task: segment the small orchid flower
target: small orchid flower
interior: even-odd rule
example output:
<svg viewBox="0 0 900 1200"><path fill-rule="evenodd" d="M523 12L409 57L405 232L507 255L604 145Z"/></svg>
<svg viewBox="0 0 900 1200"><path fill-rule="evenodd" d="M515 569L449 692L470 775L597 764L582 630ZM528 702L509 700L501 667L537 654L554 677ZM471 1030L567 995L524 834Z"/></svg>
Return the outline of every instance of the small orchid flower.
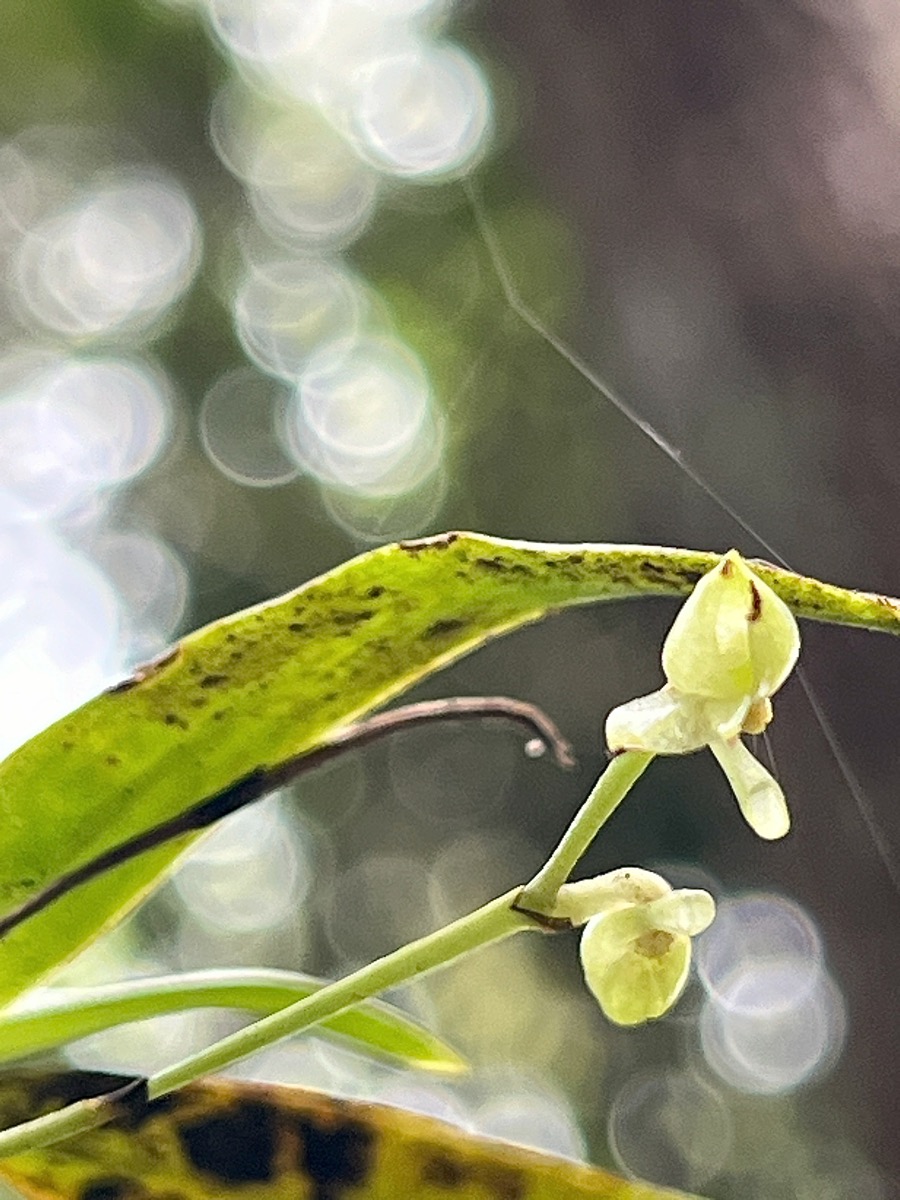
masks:
<svg viewBox="0 0 900 1200"><path fill-rule="evenodd" d="M587 920L581 939L580 954L586 982L608 1018L619 1025L636 1025L665 1015L681 995L689 975L692 938L709 926L716 912L713 897L699 889L674 889L660 876L640 868L623 868L595 879L564 885L558 896L555 915L568 917L575 925Z"/></svg>
<svg viewBox="0 0 900 1200"><path fill-rule="evenodd" d="M771 698L786 679L797 659L800 643L798 625L786 604L754 573L734 549L715 568L704 575L678 613L663 646L662 663L667 682L661 690L615 708L606 720L606 740L611 751L634 750L663 754L682 754L709 746L729 780L746 821L762 838L777 839L788 833L790 818L783 792L776 781L741 741L741 733L760 734L772 719Z"/></svg>

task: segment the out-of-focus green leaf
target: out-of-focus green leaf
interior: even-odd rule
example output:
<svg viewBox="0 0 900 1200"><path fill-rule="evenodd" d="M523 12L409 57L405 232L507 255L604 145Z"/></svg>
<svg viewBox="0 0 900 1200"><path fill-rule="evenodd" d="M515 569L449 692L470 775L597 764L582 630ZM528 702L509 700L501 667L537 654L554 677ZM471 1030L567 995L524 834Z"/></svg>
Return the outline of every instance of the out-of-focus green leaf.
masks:
<svg viewBox="0 0 900 1200"><path fill-rule="evenodd" d="M122 1024L202 1007L236 1008L264 1016L296 1002L326 986L326 981L288 971L268 970L221 969L131 980L113 985L54 989L0 1018L0 1061L12 1060L47 1050ZM457 1072L467 1069L464 1060L442 1040L394 1007L372 999L317 1026L316 1036L331 1036L362 1051L413 1067L440 1072Z"/></svg>

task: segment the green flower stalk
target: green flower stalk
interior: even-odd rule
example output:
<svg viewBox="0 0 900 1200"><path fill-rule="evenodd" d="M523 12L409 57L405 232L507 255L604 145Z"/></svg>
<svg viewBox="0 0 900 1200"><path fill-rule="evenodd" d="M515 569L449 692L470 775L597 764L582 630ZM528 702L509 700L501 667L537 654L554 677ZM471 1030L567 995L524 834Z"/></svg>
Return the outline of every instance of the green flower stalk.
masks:
<svg viewBox="0 0 900 1200"><path fill-rule="evenodd" d="M785 603L754 573L733 549L698 584L679 612L663 646L662 663L667 682L662 689L613 709L606 720L606 740L611 751L634 750L660 754L686 754L708 745L727 776L746 820L759 836L772 840L786 835L791 821L784 795L777 782L741 741L741 734L761 734L772 718L771 698L794 667L801 647L797 622Z"/></svg>

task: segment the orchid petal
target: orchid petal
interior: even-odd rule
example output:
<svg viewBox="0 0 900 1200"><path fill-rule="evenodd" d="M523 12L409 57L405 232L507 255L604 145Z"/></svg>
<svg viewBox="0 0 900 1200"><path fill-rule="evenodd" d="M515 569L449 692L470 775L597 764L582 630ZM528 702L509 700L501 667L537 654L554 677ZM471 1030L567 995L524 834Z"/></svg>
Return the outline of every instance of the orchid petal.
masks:
<svg viewBox="0 0 900 1200"><path fill-rule="evenodd" d="M752 699L775 694L797 661L800 643L797 623L786 604L749 567L736 551L730 551L717 566L702 578L677 615L664 644L662 662L668 682L684 693L722 699L744 695Z"/></svg>
<svg viewBox="0 0 900 1200"><path fill-rule="evenodd" d="M607 1017L619 1025L636 1025L664 1015L674 1004L683 990L689 974L691 953L690 937L647 928L647 916L640 906L597 916L588 923L581 938L580 953L586 981Z"/></svg>
<svg viewBox="0 0 900 1200"><path fill-rule="evenodd" d="M675 934L683 934L693 937L704 931L713 921L716 911L715 902L709 893L701 889L678 889L646 905L647 914L654 927Z"/></svg>
<svg viewBox="0 0 900 1200"><path fill-rule="evenodd" d="M732 550L718 566L703 576L676 616L663 647L662 663L667 680L681 692L722 699L751 694L754 690L753 664L750 649L750 617L752 613L751 576L739 555Z"/></svg>
<svg viewBox="0 0 900 1200"><path fill-rule="evenodd" d="M606 719L605 734L608 747L614 753L623 750L638 750L662 754L678 754L691 752L707 744L712 732L702 698L681 695L674 687L666 686L658 691L631 701L612 710Z"/></svg>
<svg viewBox="0 0 900 1200"><path fill-rule="evenodd" d="M710 747L730 782L744 817L753 830L761 837L771 841L783 837L790 829L790 817L783 791L771 774L752 754L739 738L711 740Z"/></svg>

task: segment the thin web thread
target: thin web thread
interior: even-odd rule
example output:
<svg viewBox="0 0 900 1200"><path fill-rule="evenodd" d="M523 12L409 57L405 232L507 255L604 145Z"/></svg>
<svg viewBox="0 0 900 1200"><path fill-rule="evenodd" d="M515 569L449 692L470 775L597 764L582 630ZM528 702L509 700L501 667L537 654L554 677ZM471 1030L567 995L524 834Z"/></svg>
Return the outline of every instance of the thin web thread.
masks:
<svg viewBox="0 0 900 1200"><path fill-rule="evenodd" d="M559 338L524 301L513 278L484 204L473 182L465 179L463 186L493 270L510 309L539 337L545 342L610 405L648 438L706 496L784 569L793 570L785 559L684 456L682 452L648 421L589 365ZM805 671L798 666L797 676L815 718L876 852L896 892L900 895L900 866L879 826L874 808L844 752L836 733Z"/></svg>
<svg viewBox="0 0 900 1200"><path fill-rule="evenodd" d="M776 759L774 741L767 729L763 730L761 735L766 759L766 764L772 775L778 778L779 774Z"/></svg>

